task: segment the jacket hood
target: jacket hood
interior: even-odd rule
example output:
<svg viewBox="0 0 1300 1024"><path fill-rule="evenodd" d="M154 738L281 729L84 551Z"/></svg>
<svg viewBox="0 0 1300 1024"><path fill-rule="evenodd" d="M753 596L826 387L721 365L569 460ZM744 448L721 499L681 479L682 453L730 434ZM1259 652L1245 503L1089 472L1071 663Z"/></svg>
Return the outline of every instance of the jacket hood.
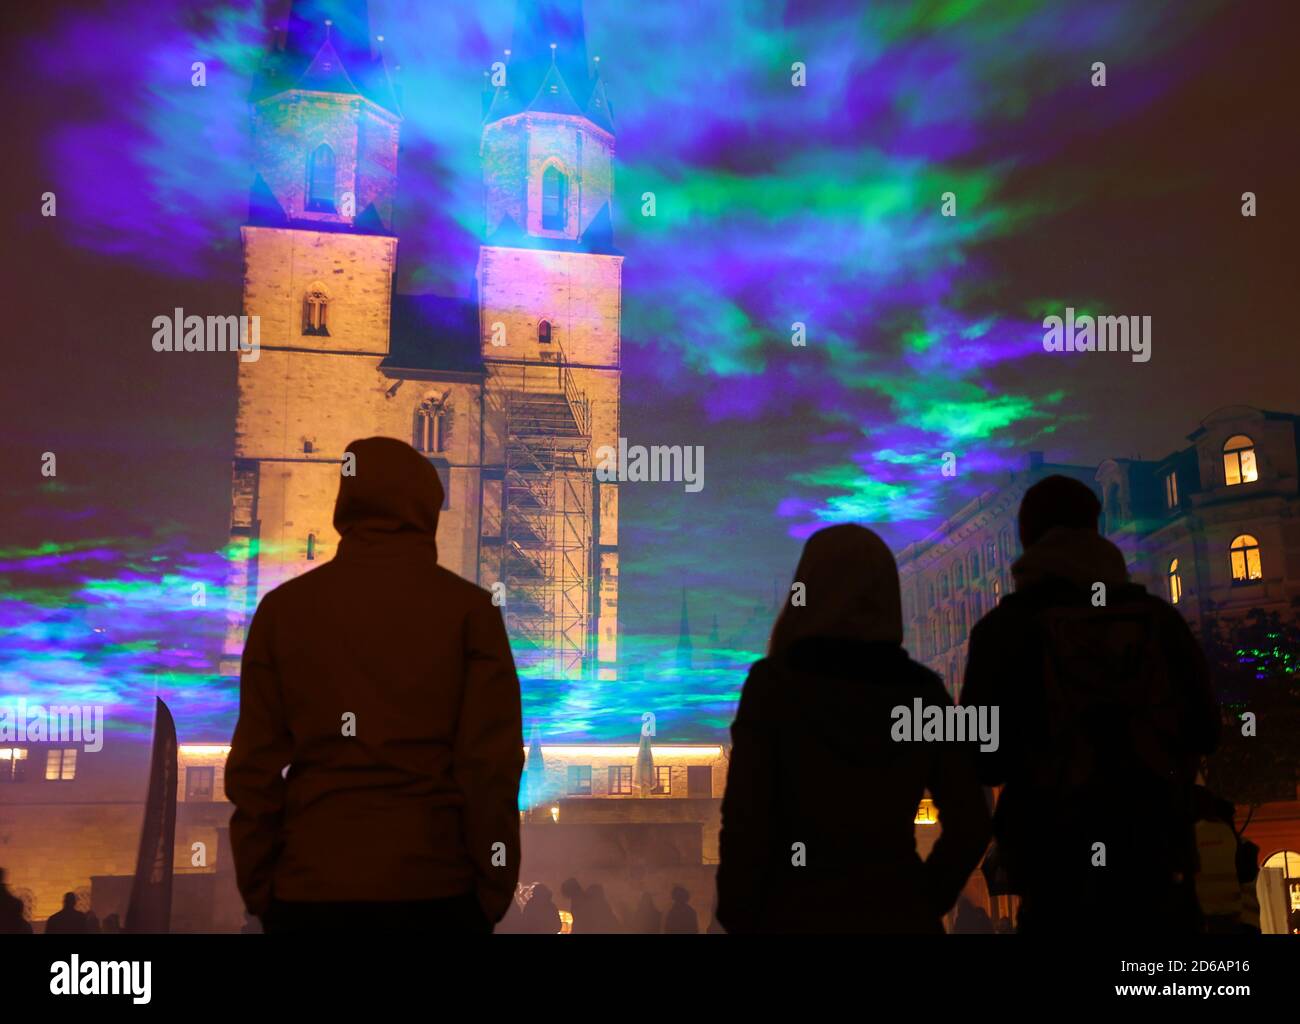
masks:
<svg viewBox="0 0 1300 1024"><path fill-rule="evenodd" d="M803 585L799 601L793 585L774 627L768 647L771 654L780 654L801 638L816 637L901 644L903 633L899 577L894 557L882 539L870 530L854 524L840 524L817 531L807 540L795 574L794 583Z"/></svg>
<svg viewBox="0 0 1300 1024"><path fill-rule="evenodd" d="M346 457L332 522L344 541L376 541L399 536L421 537L433 545L444 496L443 486L435 467L410 445L392 438L374 437L352 442L345 450L354 456L350 475Z"/></svg>
<svg viewBox="0 0 1300 1024"><path fill-rule="evenodd" d="M1094 530L1054 526L1027 550L1011 567L1017 589L1049 580L1062 580L1087 589L1098 581L1111 586L1128 583L1128 573L1123 555L1117 547Z"/></svg>

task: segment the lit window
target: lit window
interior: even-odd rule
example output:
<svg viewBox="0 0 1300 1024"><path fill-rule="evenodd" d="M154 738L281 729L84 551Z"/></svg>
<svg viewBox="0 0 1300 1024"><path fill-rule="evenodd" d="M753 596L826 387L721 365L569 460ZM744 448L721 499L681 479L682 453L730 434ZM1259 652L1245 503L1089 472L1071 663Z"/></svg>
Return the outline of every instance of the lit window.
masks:
<svg viewBox="0 0 1300 1024"><path fill-rule="evenodd" d="M304 302L303 325L302 335L329 336L327 317L328 299L323 290L313 289L307 293Z"/></svg>
<svg viewBox="0 0 1300 1024"><path fill-rule="evenodd" d="M1171 472L1165 476L1165 492L1167 507L1174 508L1178 506L1178 498L1177 477L1176 472Z"/></svg>
<svg viewBox="0 0 1300 1024"><path fill-rule="evenodd" d="M540 320L538 326L538 340L540 344L550 344L552 340L552 326L549 320Z"/></svg>
<svg viewBox="0 0 1300 1024"><path fill-rule="evenodd" d="M1224 467L1226 484L1230 486L1254 481L1259 478L1253 441L1245 435L1236 435L1228 439L1224 446Z"/></svg>
<svg viewBox="0 0 1300 1024"><path fill-rule="evenodd" d="M567 178L559 168L550 165L543 174L542 187L542 229L553 231L565 230L567 218Z"/></svg>
<svg viewBox="0 0 1300 1024"><path fill-rule="evenodd" d="M312 154L310 159L307 209L316 212L335 212L335 158L333 150L327 145L321 144Z"/></svg>
<svg viewBox="0 0 1300 1024"><path fill-rule="evenodd" d="M25 781L28 756L28 750L24 748L0 748L0 783Z"/></svg>
<svg viewBox="0 0 1300 1024"><path fill-rule="evenodd" d="M592 791L592 768L588 765L570 765L567 769L568 793L574 795L590 795Z"/></svg>
<svg viewBox="0 0 1300 1024"><path fill-rule="evenodd" d="M75 748L50 749L47 753L45 777L47 781L69 781L75 778L76 758L77 752Z"/></svg>
<svg viewBox="0 0 1300 1024"><path fill-rule="evenodd" d="M215 768L211 766L195 766L186 768L186 801L212 801L214 792Z"/></svg>
<svg viewBox="0 0 1300 1024"><path fill-rule="evenodd" d="M671 795L671 777L670 768L666 766L656 766L654 770L655 772L655 783L651 793L655 794Z"/></svg>
<svg viewBox="0 0 1300 1024"><path fill-rule="evenodd" d="M1260 548L1257 539L1250 535L1241 535L1233 540L1230 550L1230 557L1233 582L1242 583L1262 579L1262 565Z"/></svg>
<svg viewBox="0 0 1300 1024"><path fill-rule="evenodd" d="M991 583L990 587L991 591L991 605L995 607L1000 599L1002 591L1001 579L994 578Z"/></svg>
<svg viewBox="0 0 1300 1024"><path fill-rule="evenodd" d="M1175 557L1170 563L1168 571L1168 589L1171 604L1178 604L1182 596L1182 587L1181 578L1179 572L1179 560Z"/></svg>
<svg viewBox="0 0 1300 1024"><path fill-rule="evenodd" d="M609 788L609 795L630 795L632 791L632 784L633 770L632 766L610 766L608 770Z"/></svg>

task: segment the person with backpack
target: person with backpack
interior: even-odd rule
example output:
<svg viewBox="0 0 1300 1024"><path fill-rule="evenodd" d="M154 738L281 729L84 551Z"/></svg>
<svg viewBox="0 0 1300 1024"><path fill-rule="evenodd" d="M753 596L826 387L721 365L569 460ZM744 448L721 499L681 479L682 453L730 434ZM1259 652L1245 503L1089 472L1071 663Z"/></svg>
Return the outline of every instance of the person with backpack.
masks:
<svg viewBox="0 0 1300 1024"><path fill-rule="evenodd" d="M1193 932L1202 928L1195 890L1197 860L1193 791L1199 759L1215 750L1221 723L1203 653L1183 618L1169 605L1130 580L1121 551L1098 533L1099 501L1085 484L1063 476L1048 476L1025 492L1018 523L1024 555L1011 566L1016 588L973 629L961 704L1000 708L1001 736L996 750L979 752L975 760L981 783L1002 788L993 820L998 861L1010 891L1021 897L1019 931L1029 933L1097 933L1121 927L1127 932Z"/></svg>

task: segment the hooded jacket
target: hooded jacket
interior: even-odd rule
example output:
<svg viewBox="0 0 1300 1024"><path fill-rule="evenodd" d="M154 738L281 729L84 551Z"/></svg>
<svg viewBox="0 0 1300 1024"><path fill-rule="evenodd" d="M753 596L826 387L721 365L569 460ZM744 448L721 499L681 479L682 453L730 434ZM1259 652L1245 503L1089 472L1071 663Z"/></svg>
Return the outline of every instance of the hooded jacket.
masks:
<svg viewBox="0 0 1300 1024"><path fill-rule="evenodd" d="M1147 612L1169 677L1176 690L1180 707L1177 740L1185 767L1185 784L1191 783L1199 757L1214 751L1221 723L1204 655L1184 619L1173 607L1130 580L1121 551L1094 530L1055 527L1028 548L1011 568L1016 588L973 627L961 700L964 705L999 706L1002 738L997 751L977 754L976 763L982 784L1005 787L997 805L993 829L1014 891L1023 892L1050 881L1053 871L1060 871L1061 828L1070 824L1051 820L1051 807L1030 790L1034 765L1051 754L1040 747L1045 732L1044 643L1039 623L1044 613L1055 608L1091 609L1094 584L1105 583L1107 608L1127 607Z"/></svg>
<svg viewBox="0 0 1300 1024"><path fill-rule="evenodd" d="M911 660L902 646L902 618L897 567L885 542L864 527L842 524L816 532L805 545L790 596L773 629L769 656L751 666L731 729L733 743L721 816L716 918L731 933L941 933L941 922L985 850L990 832L989 815L966 744L894 742L895 708L923 704L944 709L952 704L938 676ZM915 821L918 804L928 791L940 810L942 833L925 861L916 852Z"/></svg>
<svg viewBox="0 0 1300 1024"><path fill-rule="evenodd" d="M335 559L271 590L261 602L251 624L242 660L239 716L226 768L225 791L236 808L229 827L239 888L251 913L264 915L273 901L387 901L437 899L473 892L490 922L501 920L515 890L519 863L518 792L523 763L520 690L502 618L487 592L437 565L435 534L444 491L435 468L408 445L386 437L353 442L354 473L342 476L333 521L342 539Z"/></svg>

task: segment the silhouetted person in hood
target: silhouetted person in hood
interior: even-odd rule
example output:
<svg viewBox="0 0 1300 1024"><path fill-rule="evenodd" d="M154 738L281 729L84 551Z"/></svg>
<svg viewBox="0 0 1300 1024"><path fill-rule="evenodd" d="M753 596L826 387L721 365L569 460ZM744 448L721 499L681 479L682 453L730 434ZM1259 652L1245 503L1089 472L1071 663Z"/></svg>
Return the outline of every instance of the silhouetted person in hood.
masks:
<svg viewBox="0 0 1300 1024"><path fill-rule="evenodd" d="M240 712L226 769L226 792L235 806L230 830L238 883L248 909L262 918L268 932L298 929L394 929L486 931L505 914L515 889L519 866L518 796L523 750L519 686L501 615L487 592L437 565L435 534L444 492L435 468L408 445L387 437L352 442L353 475L345 459L333 520L342 540L334 559L268 592L251 623L242 662Z"/></svg>
<svg viewBox="0 0 1300 1024"><path fill-rule="evenodd" d="M751 667L732 727L733 746L722 810L716 917L729 932L802 932L942 933L942 921L986 848L989 834L988 810L965 743L894 741L895 709L915 701L944 708L951 704L939 677L910 659L903 648L899 581L894 558L878 535L853 524L819 530L806 543L788 600L773 629L768 656ZM926 862L915 851L914 824L920 800L928 790L942 813L942 833Z"/></svg>
<svg viewBox="0 0 1300 1024"><path fill-rule="evenodd" d="M76 895L72 892L64 893L62 909L49 917L46 924L45 934L87 934L86 915L76 910Z"/></svg>
<svg viewBox="0 0 1300 1024"><path fill-rule="evenodd" d="M1065 476L1050 476L1028 489L1022 502L1018 524L1024 555L1011 566L1016 588L973 628L962 704L1000 706L1001 740L997 750L975 755L981 782L1004 786L994 815L998 852L1012 892L1022 895L1019 931L1065 933L1124 931L1189 931L1198 928L1192 879L1196 860L1190 800L1197 764L1216 745L1220 722L1202 651L1181 616L1169 605L1130 581L1122 552L1097 532L1100 504L1088 486Z"/></svg>

